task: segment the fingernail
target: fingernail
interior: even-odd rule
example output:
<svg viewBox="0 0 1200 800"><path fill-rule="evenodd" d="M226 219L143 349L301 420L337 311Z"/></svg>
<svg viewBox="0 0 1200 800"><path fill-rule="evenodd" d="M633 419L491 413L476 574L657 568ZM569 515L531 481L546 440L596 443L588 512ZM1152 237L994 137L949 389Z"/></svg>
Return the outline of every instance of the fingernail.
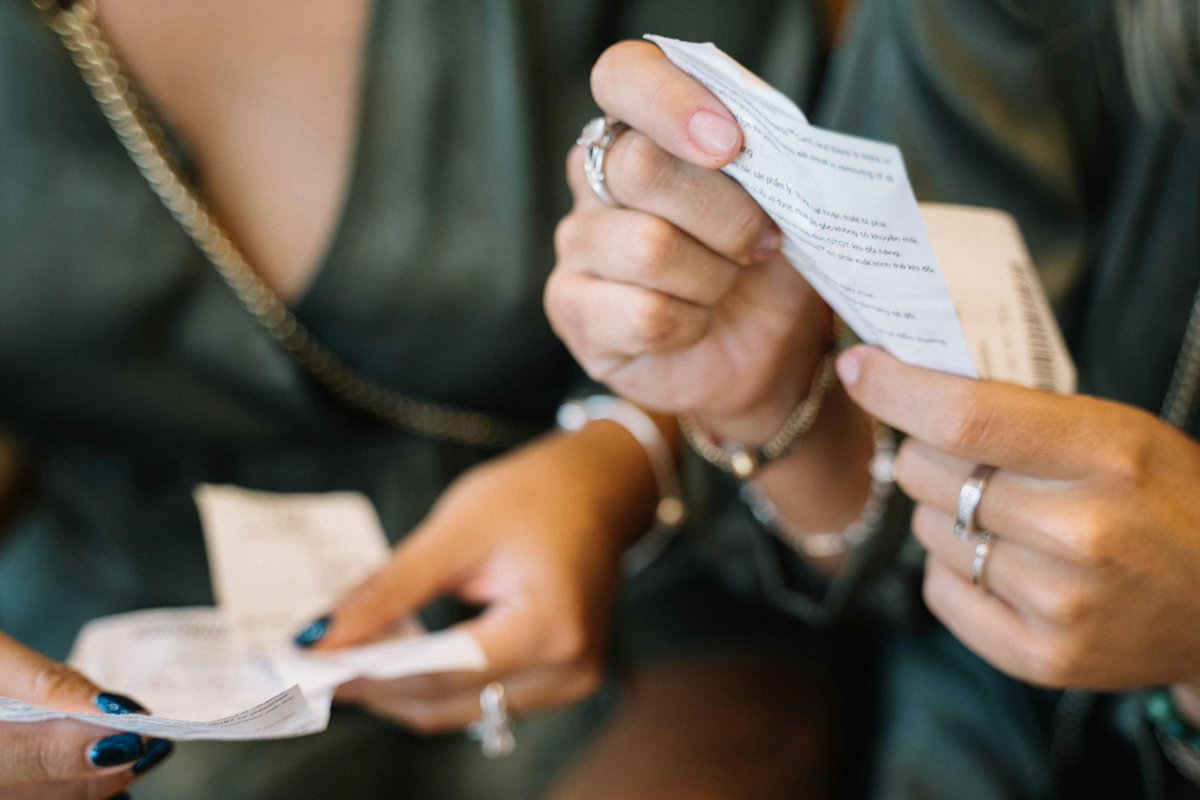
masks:
<svg viewBox="0 0 1200 800"><path fill-rule="evenodd" d="M297 646L304 648L311 647L323 639L328 633L331 623L331 616L327 615L311 622L307 625L295 636L294 641Z"/></svg>
<svg viewBox="0 0 1200 800"><path fill-rule="evenodd" d="M132 796L129 792L125 791L113 797L109 798L109 800L132 800Z"/></svg>
<svg viewBox="0 0 1200 800"><path fill-rule="evenodd" d="M145 756L134 764L131 771L135 775L140 775L151 770L172 754L174 750L174 743L168 740L155 738L150 740L146 743Z"/></svg>
<svg viewBox="0 0 1200 800"><path fill-rule="evenodd" d="M138 760L145 755L146 748L141 737L133 733L124 733L107 737L96 742L92 747L88 756L90 763L97 767L110 767L130 763Z"/></svg>
<svg viewBox="0 0 1200 800"><path fill-rule="evenodd" d="M764 233L755 248L752 257L755 262L762 261L777 253L782 242L782 236L780 231L773 224Z"/></svg>
<svg viewBox="0 0 1200 800"><path fill-rule="evenodd" d="M690 140L703 151L713 156L723 157L729 155L738 144L740 130L734 121L710 111L702 109L694 113L689 120L687 127Z"/></svg>
<svg viewBox="0 0 1200 800"><path fill-rule="evenodd" d="M860 375L861 368L860 361L857 354L851 351L847 351L838 357L836 364L836 370L843 384L847 387L852 387L857 381Z"/></svg>
<svg viewBox="0 0 1200 800"><path fill-rule="evenodd" d="M139 713L147 711L142 705L129 697L113 693L99 693L93 699L93 703L102 713L114 715L122 715Z"/></svg>

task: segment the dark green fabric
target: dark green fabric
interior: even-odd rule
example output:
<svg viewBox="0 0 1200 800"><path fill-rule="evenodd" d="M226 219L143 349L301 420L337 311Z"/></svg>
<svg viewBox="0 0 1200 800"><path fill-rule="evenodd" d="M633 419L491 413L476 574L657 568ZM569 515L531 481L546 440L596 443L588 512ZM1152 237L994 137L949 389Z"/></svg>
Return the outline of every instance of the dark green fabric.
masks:
<svg viewBox="0 0 1200 800"><path fill-rule="evenodd" d="M241 308L150 190L114 137L60 44L23 0L0 0L0 428L17 435L29 452L34 488L32 503L0 545L0 628L50 655L63 657L80 624L93 617L137 608L210 603L213 599L191 487L205 480L276 491L360 490L372 497L391 540L405 535L454 476L491 453L406 435L347 412L315 385ZM595 112L587 85L591 65L610 40L651 30L691 38L714 38L753 65L753 45L767 29L774 3L592 2L519 0L378 0L365 71L362 121L350 192L334 239L314 282L295 310L320 340L369 376L404 391L550 425L555 407L580 381L579 371L550 331L541 308L542 285L553 263L552 230L570 204L561 165L580 127ZM260 745L187 745L138 797L374 797L389 787L407 797L533 797L604 715L604 698L528 722L517 757L501 768L480 761L476 746L459 737L424 744L361 716L336 714L328 737ZM639 578L618 617L617 659L802 641L800 626L735 600L683 547ZM707 536L700 518L687 540Z"/></svg>
<svg viewBox="0 0 1200 800"><path fill-rule="evenodd" d="M860 0L849 31L817 96L813 117L818 124L899 144L919 199L997 207L1015 215L1052 297L1079 366L1081 390L1159 411L1170 378L1200 276L1197 222L1200 217L1200 133L1168 120L1148 122L1135 115L1126 84L1111 2L1075 0ZM1191 796L1195 789L1178 780L1155 781L1153 775L1169 773L1146 726L1126 712L1121 725L1110 709L1130 705L1100 701L1077 735L1054 720L1056 697L1002 677L941 631L916 629L887 638L880 655L879 738L874 750L870 797L906 799Z"/></svg>

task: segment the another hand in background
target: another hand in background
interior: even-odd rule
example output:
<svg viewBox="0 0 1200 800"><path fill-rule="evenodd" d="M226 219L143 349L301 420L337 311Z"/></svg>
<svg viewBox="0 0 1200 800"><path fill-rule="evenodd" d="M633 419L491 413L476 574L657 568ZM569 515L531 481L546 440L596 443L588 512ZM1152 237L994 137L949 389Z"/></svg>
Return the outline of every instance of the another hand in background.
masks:
<svg viewBox="0 0 1200 800"><path fill-rule="evenodd" d="M840 356L839 371L851 397L869 413L912 436L901 449L896 466L897 482L917 503L912 528L929 552L924 587L928 607L969 647L1007 674L1045 686L1116 690L1176 682L1200 683L1200 466L1200 444L1140 409L1086 396L1062 396L1006 384L970 380L907 366L877 348L858 347ZM985 569L987 592L971 586L975 544L962 542L952 532L958 492L978 462L996 466L977 510L978 525L996 535Z"/></svg>
<svg viewBox="0 0 1200 800"><path fill-rule="evenodd" d="M448 488L424 522L396 548L391 564L350 595L335 610L319 649L366 643L439 596L452 595L485 609L478 617L457 627L475 635L489 659L486 672L449 673L382 681L359 680L342 686L337 696L426 734L460 730L480 717L480 691L492 681L503 681L511 707L521 713L568 703L593 692L600 680L622 553L649 524L656 494L649 462L639 442L614 422L593 422L577 433L552 435L467 472Z"/></svg>
<svg viewBox="0 0 1200 800"><path fill-rule="evenodd" d="M105 800L116 795L171 753L171 744L163 740L146 740L135 734L119 733L71 720L37 723L0 723L0 800ZM23 646L0 633L0 695L32 704L69 712L92 713L132 713L143 710L127 698L106 694L79 673Z"/></svg>
<svg viewBox="0 0 1200 800"><path fill-rule="evenodd" d="M674 66L654 44L637 41L617 44L603 55L592 73L593 93L610 119L619 119L633 127L619 137L604 161L607 184L622 209L603 204L585 181L582 147L572 150L567 165L576 207L560 224L556 237L558 263L547 285L545 300L551 323L590 375L632 401L665 413L692 412L720 435L748 443L769 439L808 389L829 337L830 313L812 289L779 254L780 234L765 213L735 181L717 170L739 154L743 136L732 116L708 90Z"/></svg>

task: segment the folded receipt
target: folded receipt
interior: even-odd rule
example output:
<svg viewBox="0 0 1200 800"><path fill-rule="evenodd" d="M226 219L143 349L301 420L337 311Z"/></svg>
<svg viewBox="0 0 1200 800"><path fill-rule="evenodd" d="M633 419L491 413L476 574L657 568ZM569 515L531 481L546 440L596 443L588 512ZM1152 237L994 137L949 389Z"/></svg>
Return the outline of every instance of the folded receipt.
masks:
<svg viewBox="0 0 1200 800"><path fill-rule="evenodd" d="M387 542L370 501L359 493L288 495L249 491L233 486L202 486L197 491L219 606L145 610L94 620L81 630L68 661L104 689L134 696L156 715L70 714L0 697L0 722L34 722L71 718L108 728L179 740L238 740L284 738L321 732L327 726L334 693L339 685L358 678L385 680L444 671L477 671L486 668L487 659L475 638L458 630L427 634L416 620L406 620L379 640L363 646L327 651L300 651L289 641L298 624L330 609L344 593L387 560Z"/></svg>
<svg viewBox="0 0 1200 800"><path fill-rule="evenodd" d="M897 146L813 127L794 103L711 44L695 44L647 34L676 66L706 86L735 116L744 134L743 152L722 170L742 185L783 231L783 254L863 341L881 346L906 363L959 375L1008 381L1063 392L1074 391L1075 371L1016 226L998 211L937 206L919 207Z"/></svg>

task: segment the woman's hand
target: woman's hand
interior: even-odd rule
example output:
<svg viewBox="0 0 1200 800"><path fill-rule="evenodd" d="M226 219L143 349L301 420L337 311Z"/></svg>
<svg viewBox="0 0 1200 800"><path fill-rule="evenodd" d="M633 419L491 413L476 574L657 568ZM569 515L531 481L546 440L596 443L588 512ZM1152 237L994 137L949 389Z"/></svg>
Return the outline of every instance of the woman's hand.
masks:
<svg viewBox="0 0 1200 800"><path fill-rule="evenodd" d="M924 590L928 607L969 647L1004 672L1041 685L1111 690L1200 679L1200 445L1144 411L1092 397L1056 395L1005 384L974 381L911 367L875 348L858 347L842 355L837 367L851 396L869 413L912 436L901 449L897 463L897 482L918 504L913 519L913 530L929 552ZM998 466L988 483L977 511L978 526L997 535L985 572L987 592L972 587L970 579L975 547L952 534L958 491L978 463Z"/></svg>
<svg viewBox="0 0 1200 800"><path fill-rule="evenodd" d="M72 719L38 723L0 723L0 799L5 800L103 800L118 795L139 776L162 761L172 749L166 740L145 740L135 734L111 732ZM135 713L143 709L128 698L107 694L71 668L38 654L0 633L0 695L67 712L98 713Z"/></svg>
<svg viewBox="0 0 1200 800"><path fill-rule="evenodd" d="M574 434L554 434L472 470L449 487L424 522L399 545L390 564L344 600L334 612L319 649L367 642L438 596L452 595L485 608L481 615L457 627L475 635L489 659L486 672L436 674L389 681L355 681L339 689L338 700L356 703L425 734L462 729L480 717L480 690L492 681L503 681L511 707L521 713L571 702L593 691L602 676L604 648L622 553L649 524L656 494L649 461L637 440L614 422L593 422Z"/></svg>
<svg viewBox="0 0 1200 800"><path fill-rule="evenodd" d="M561 222L556 235L558 263L546 287L545 303L553 326L591 376L633 401L666 413L693 412L721 436L752 444L768 440L807 391L829 335L829 311L798 273L779 255L780 233L755 201L732 179L717 170L739 154L743 136L731 113L706 89L673 65L655 45L639 41L616 44L601 57L592 74L593 93L607 116L630 124L606 156L605 173L612 196L625 208L611 208L598 199L585 180L583 148L575 147L568 160L569 179L575 198L575 209Z"/></svg>

